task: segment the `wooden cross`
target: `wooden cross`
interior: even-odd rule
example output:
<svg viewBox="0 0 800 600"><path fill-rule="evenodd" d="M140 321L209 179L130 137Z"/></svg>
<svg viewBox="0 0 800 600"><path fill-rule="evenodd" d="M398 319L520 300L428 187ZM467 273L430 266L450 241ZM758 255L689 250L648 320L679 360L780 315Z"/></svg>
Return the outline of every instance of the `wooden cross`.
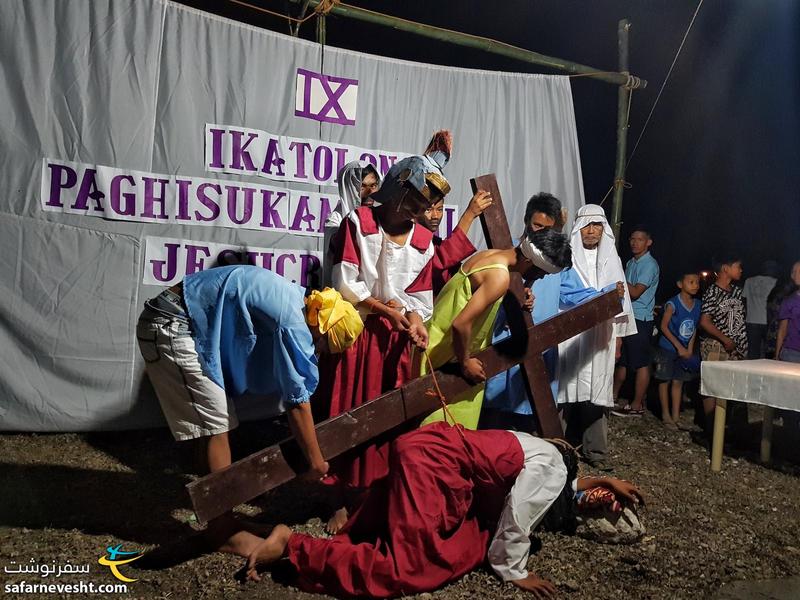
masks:
<svg viewBox="0 0 800 600"><path fill-rule="evenodd" d="M528 352L520 363L520 370L523 376L528 397L533 413L537 417L541 436L549 438L563 438L564 434L550 386L549 375L541 352ZM491 194L493 202L481 216L481 224L488 248L512 248L513 242L495 174L488 174L470 180L473 192L483 190ZM515 272L511 274L509 292L504 300L504 304L513 336L526 335L533 325L531 313L520 308L525 298L525 288L520 274Z"/></svg>
<svg viewBox="0 0 800 600"><path fill-rule="evenodd" d="M617 291L610 291L533 326L528 312L521 309L521 302L509 302L507 306L510 321L518 314L527 319L524 326L511 325L512 337L479 352L475 357L483 362L486 376L490 378L518 364L529 383L528 390L538 418L542 435L556 437L563 436L549 384L549 378L541 356L544 351L618 314L621 307ZM201 521L208 521L223 514L231 509L289 481L306 470L307 466L294 439L290 438L237 461L230 466L189 483L187 487L197 518ZM329 460L410 420L427 414L440 407L439 399L430 393L434 389L433 374L427 374L349 411L317 424L315 430L323 456ZM472 179L473 188L489 191L493 197L493 203L482 215L481 222L489 246L511 247L511 237L494 174ZM473 386L462 377L444 367L434 372L440 389L445 398L453 398ZM521 278L512 279L511 298L522 299L524 293Z"/></svg>

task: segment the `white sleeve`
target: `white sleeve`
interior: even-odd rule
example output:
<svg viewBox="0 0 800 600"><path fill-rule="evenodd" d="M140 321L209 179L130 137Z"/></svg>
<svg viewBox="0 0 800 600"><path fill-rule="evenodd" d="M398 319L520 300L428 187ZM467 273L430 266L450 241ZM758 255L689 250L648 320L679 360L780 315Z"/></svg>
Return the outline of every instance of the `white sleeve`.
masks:
<svg viewBox="0 0 800 600"><path fill-rule="evenodd" d="M623 314L623 315L616 317L613 322L614 334L615 337L625 337L636 334L637 332L636 324L633 315Z"/></svg>
<svg viewBox="0 0 800 600"><path fill-rule="evenodd" d="M636 334L637 330L629 292L628 286L626 283L624 290L623 309L613 320L614 333L616 337L625 337Z"/></svg>
<svg viewBox="0 0 800 600"><path fill-rule="evenodd" d="M527 565L530 548L530 533L542 519L547 511L560 494L567 480L567 472L560 454L551 444L533 436L512 432L519 438L525 457L525 464L506 499L505 505L498 522L497 530L489 547L488 558L493 569L503 581L509 581L523 579L528 576Z"/></svg>
<svg viewBox="0 0 800 600"><path fill-rule="evenodd" d="M416 294L409 294L407 297L407 305L406 307L408 311L415 312L421 317L423 322L427 322L431 318L433 309L433 296L432 291L418 293L422 295L428 296L429 300L427 302Z"/></svg>
<svg viewBox="0 0 800 600"><path fill-rule="evenodd" d="M365 282L359 279L359 270L358 266L348 262L343 261L334 265L332 272L332 280L334 289L340 292L343 298L351 303L355 306L360 302L371 296L371 293Z"/></svg>

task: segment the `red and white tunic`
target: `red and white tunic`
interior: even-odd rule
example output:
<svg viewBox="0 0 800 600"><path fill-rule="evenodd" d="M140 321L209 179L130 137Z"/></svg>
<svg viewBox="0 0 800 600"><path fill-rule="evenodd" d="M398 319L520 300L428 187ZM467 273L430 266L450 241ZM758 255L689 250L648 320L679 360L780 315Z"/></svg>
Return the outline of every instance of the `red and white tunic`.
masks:
<svg viewBox="0 0 800 600"><path fill-rule="evenodd" d="M387 240L370 207L361 207L346 216L334 241L335 263L332 275L335 288L351 303L356 304L371 296L382 302L397 300L406 310L416 312L424 320L430 319L433 304L432 281L434 250L431 232L423 226L415 225L402 246ZM317 420L331 418L376 398L386 391L395 389L413 378L411 343L407 332L394 330L391 321L383 316L362 312L364 330L351 348L340 354L322 353L319 364L320 382L311 403ZM397 435L396 431L378 439L372 444L334 460L331 465L331 473L339 483L358 488L366 487L387 474L389 442Z"/></svg>
<svg viewBox="0 0 800 600"><path fill-rule="evenodd" d="M382 302L397 301L409 312L416 312L425 322L431 317L433 305L432 262L435 252L432 232L423 226L415 223L404 245L398 245L386 237L382 228L375 219L371 208L362 206L350 213L342 224L338 234L337 247L332 276L334 286L346 300L355 305L371 296Z"/></svg>

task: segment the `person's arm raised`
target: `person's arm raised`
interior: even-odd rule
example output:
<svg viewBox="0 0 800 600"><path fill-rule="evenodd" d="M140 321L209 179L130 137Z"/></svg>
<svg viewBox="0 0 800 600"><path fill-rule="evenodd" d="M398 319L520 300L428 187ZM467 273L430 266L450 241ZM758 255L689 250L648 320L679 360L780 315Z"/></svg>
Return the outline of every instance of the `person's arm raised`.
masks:
<svg viewBox="0 0 800 600"><path fill-rule="evenodd" d="M490 193L482 190L478 190L471 199L467 208L459 219L457 226L464 234L468 233L471 226L475 219L479 217L492 203L492 198Z"/></svg>

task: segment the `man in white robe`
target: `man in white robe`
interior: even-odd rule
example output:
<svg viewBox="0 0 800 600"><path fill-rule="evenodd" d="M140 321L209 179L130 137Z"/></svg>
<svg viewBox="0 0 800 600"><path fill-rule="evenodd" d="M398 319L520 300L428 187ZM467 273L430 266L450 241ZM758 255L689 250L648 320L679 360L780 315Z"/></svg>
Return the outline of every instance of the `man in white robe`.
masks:
<svg viewBox="0 0 800 600"><path fill-rule="evenodd" d="M613 393L614 365L621 347L621 338L637 333L628 289L626 285L622 310L616 317L559 344L558 378L559 386L557 399L567 438L582 445L582 457L593 467L604 470L611 470L607 455L607 413L613 406ZM615 237L601 206L590 204L579 208L571 233L571 245L573 256L573 268L586 286L605 291L625 280L625 274L615 246Z"/></svg>

